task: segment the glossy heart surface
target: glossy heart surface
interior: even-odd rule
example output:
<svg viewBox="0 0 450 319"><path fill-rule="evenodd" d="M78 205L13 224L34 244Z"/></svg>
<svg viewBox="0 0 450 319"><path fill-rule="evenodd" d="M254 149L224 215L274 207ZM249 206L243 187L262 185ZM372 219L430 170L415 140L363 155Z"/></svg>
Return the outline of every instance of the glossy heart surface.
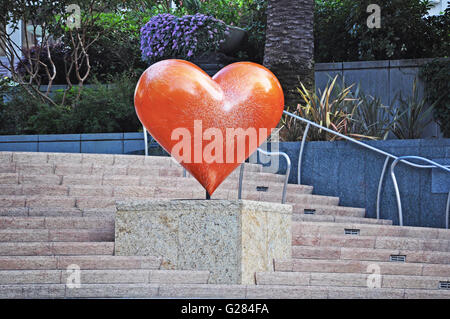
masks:
<svg viewBox="0 0 450 319"><path fill-rule="evenodd" d="M211 196L230 173L250 156L267 138L280 121L284 106L284 97L282 88L276 77L266 67L250 62L239 62L226 66L212 78L200 68L189 62L181 60L165 60L152 65L142 75L137 85L135 95L135 109L140 120L156 141L196 178Z"/></svg>

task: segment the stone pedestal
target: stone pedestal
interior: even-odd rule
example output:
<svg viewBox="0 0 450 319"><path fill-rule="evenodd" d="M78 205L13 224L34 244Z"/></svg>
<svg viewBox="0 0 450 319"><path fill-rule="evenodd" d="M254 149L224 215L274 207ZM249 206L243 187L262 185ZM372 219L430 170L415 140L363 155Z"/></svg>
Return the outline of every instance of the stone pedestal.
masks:
<svg viewBox="0 0 450 319"><path fill-rule="evenodd" d="M207 270L211 272L209 283L242 284L254 284L256 271L273 271L273 259L291 259L291 225L292 209L290 205L242 200L238 201L218 200L143 200L117 202L115 234L115 255L141 255L163 256L163 268L183 270Z"/></svg>

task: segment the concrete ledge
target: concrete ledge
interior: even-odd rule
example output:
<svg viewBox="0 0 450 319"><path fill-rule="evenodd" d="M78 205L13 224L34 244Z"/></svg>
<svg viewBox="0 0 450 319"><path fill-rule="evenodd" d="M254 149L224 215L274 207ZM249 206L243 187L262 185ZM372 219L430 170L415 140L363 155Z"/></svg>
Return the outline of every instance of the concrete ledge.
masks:
<svg viewBox="0 0 450 319"><path fill-rule="evenodd" d="M115 255L163 256L162 267L166 269L191 270L207 270L211 272L209 283L240 284L254 284L256 271L274 271L273 259L289 259L291 255L291 228L292 206L273 203L265 203L252 201L204 200L143 200L141 201L117 202L115 241Z"/></svg>
<svg viewBox="0 0 450 319"><path fill-rule="evenodd" d="M104 133L82 134L61 134L39 135L0 135L0 151L18 151L41 152L83 153L125 154L135 153L141 151L145 148L143 132L130 132L128 133Z"/></svg>

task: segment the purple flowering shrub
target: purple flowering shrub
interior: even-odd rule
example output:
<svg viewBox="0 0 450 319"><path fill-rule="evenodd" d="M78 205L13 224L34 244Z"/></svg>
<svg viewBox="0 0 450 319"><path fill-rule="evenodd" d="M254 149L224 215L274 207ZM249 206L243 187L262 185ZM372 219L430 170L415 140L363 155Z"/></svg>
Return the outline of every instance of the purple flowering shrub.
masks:
<svg viewBox="0 0 450 319"><path fill-rule="evenodd" d="M141 28L141 49L143 60L151 63L161 59L174 57L183 58L191 58L201 53L217 50L229 32L228 26L222 21L218 20L213 17L201 14L187 15L181 17L177 17L170 14L160 14L153 17L145 26Z"/></svg>

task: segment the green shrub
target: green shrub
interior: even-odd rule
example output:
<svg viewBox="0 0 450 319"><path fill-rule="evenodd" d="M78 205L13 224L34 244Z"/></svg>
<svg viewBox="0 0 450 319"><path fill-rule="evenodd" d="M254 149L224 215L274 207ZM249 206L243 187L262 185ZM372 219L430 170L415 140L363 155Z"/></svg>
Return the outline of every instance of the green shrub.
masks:
<svg viewBox="0 0 450 319"><path fill-rule="evenodd" d="M434 118L438 123L445 138L450 138L450 59L446 59L444 60L435 60L422 66L419 75L425 82L425 93L428 103L431 104L435 103L434 114Z"/></svg>
<svg viewBox="0 0 450 319"><path fill-rule="evenodd" d="M340 61L401 59L439 57L448 55L449 49L449 8L443 15L432 17L426 17L430 5L428 1L422 0L381 0L376 2L381 8L381 28L370 29L367 25L367 18L371 15L367 11L368 4L373 4L373 0L316 0L315 13L315 62L335 62Z"/></svg>
<svg viewBox="0 0 450 319"><path fill-rule="evenodd" d="M122 76L108 86L98 84L95 88L90 88L83 90L81 99L74 105L71 117L73 124L70 129L74 132L80 133L84 132L95 133L124 132L132 132L136 131L141 127L134 108L134 92L137 81L132 80L124 76Z"/></svg>
<svg viewBox="0 0 450 319"><path fill-rule="evenodd" d="M353 61L358 60L358 50L356 49L358 45L358 41L352 37L348 29L347 24L354 0L316 0L314 19L315 62L332 62Z"/></svg>
<svg viewBox="0 0 450 319"><path fill-rule="evenodd" d="M0 111L0 134L56 134L89 133L135 132L142 127L135 112L133 98L137 79L126 75L120 75L114 81L107 85L96 84L81 91L81 96L77 100L78 88L73 87L67 96L65 105L61 104L63 91L56 92L54 98L56 105L43 103L38 99L32 99L22 88L14 88L13 92L8 92L11 99L5 102Z"/></svg>
<svg viewBox="0 0 450 319"><path fill-rule="evenodd" d="M100 35L99 38L92 46L90 50L90 56L93 74L98 80L105 81L108 76L114 76L119 75L125 72L133 72L136 76L142 72L147 66L141 59L140 41L140 29L151 17L151 12L130 11L118 14L116 13L104 13L100 15L99 20L95 23Z"/></svg>
<svg viewBox="0 0 450 319"><path fill-rule="evenodd" d="M5 135L33 134L34 132L28 127L28 121L30 116L36 114L43 104L41 100L37 98L33 99L22 87L10 87L4 89L3 105L1 105L0 114L0 134Z"/></svg>
<svg viewBox="0 0 450 319"><path fill-rule="evenodd" d="M413 85L411 96L404 98L400 91L400 95L395 97L398 102L395 115L396 119L396 122L391 132L399 139L418 139L422 137L425 127L432 122L432 113L435 105L428 106L424 98L419 98L419 93L417 87L417 79L415 79Z"/></svg>

